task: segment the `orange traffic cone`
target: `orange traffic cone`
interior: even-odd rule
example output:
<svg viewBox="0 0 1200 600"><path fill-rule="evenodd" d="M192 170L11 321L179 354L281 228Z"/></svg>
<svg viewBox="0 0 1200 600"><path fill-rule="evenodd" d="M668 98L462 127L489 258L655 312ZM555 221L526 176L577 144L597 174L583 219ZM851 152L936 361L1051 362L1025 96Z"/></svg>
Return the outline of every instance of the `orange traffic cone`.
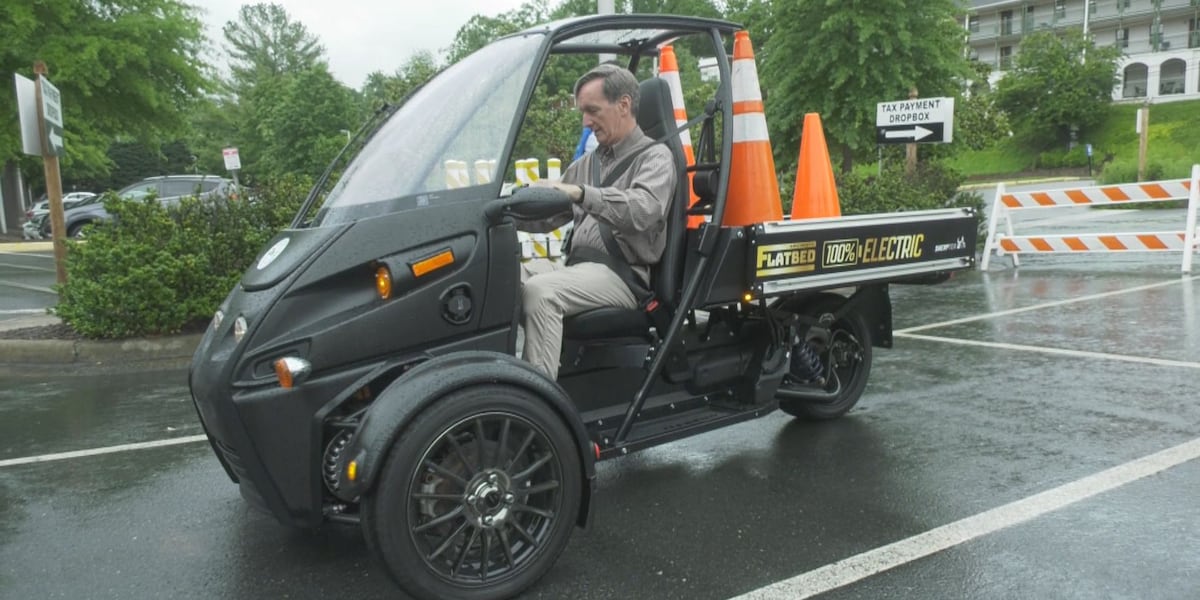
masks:
<svg viewBox="0 0 1200 600"><path fill-rule="evenodd" d="M804 120L791 213L792 219L820 218L841 216L840 205L833 171L819 114L815 113L807 113Z"/></svg>
<svg viewBox="0 0 1200 600"><path fill-rule="evenodd" d="M676 56L671 45L667 45L660 48L659 77L667 82L671 92L671 96L677 127L683 126L688 121ZM689 130L680 131L680 140L686 160L687 166L692 167L695 163L694 153ZM688 228L697 228L705 222L704 217L699 215L690 215L688 219ZM692 184L694 173L688 173L689 182L688 187L690 195L689 207L695 204L699 198L695 193Z"/></svg>
<svg viewBox="0 0 1200 600"><path fill-rule="evenodd" d="M739 30L735 35L732 69L732 88L734 121L728 193L723 222L723 226L738 226L783 219L777 180L754 56L748 32Z"/></svg>

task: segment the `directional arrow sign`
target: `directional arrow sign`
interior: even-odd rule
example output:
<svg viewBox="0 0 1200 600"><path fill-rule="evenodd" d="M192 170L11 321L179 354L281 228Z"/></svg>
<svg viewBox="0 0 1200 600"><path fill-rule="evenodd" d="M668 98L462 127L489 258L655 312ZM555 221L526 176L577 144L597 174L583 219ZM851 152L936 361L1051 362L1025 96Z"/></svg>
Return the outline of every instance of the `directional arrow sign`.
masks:
<svg viewBox="0 0 1200 600"><path fill-rule="evenodd" d="M944 127L943 123L927 123L920 125L908 125L877 127L877 143L884 144L942 142Z"/></svg>
<svg viewBox="0 0 1200 600"><path fill-rule="evenodd" d="M61 156L64 150L63 139L63 125L61 95L58 89L54 86L43 76L39 75L41 87L41 111L45 122L46 142L44 153L50 155Z"/></svg>
<svg viewBox="0 0 1200 600"><path fill-rule="evenodd" d="M940 143L952 141L954 98L941 97L877 103L877 143L882 144L915 143Z"/></svg>

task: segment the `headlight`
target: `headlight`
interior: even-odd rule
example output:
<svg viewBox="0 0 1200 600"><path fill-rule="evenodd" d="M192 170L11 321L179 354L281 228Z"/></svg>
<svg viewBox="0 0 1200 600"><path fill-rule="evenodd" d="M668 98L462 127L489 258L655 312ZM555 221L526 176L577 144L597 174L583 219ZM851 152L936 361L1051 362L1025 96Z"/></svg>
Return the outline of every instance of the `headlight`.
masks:
<svg viewBox="0 0 1200 600"><path fill-rule="evenodd" d="M244 336L247 330L247 322L244 316L239 315L235 321L233 331L235 341L240 342Z"/></svg>
<svg viewBox="0 0 1200 600"><path fill-rule="evenodd" d="M213 317L212 322L212 328L214 331L218 330L224 318L224 314L222 310L217 310Z"/></svg>

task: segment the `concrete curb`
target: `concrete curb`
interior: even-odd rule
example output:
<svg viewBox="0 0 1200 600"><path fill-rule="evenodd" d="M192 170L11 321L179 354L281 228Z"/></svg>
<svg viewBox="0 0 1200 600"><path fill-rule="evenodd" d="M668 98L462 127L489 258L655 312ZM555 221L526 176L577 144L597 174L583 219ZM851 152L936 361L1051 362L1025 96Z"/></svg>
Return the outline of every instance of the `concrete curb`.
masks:
<svg viewBox="0 0 1200 600"><path fill-rule="evenodd" d="M113 365L131 363L190 360L203 334L189 334L120 340L67 340L45 339L33 340L11 339L0 339L0 365L47 366L70 365ZM32 315L0 322L0 330L7 330L48 325L59 323L58 317L51 315Z"/></svg>
<svg viewBox="0 0 1200 600"><path fill-rule="evenodd" d="M0 364L17 365L89 365L135 363L170 360L190 359L202 338L202 334L182 335L112 341L88 340L0 340Z"/></svg>
<svg viewBox="0 0 1200 600"><path fill-rule="evenodd" d="M1023 185L1072 181L1084 181L1090 179L1085 177L1073 177L1066 176L1062 177L1055 177L1020 179L1013 179L1007 180L1003 179L989 182L982 182L966 184L960 186L959 190L975 190L991 188L995 188L999 183L1003 182L1006 186L1011 185Z"/></svg>

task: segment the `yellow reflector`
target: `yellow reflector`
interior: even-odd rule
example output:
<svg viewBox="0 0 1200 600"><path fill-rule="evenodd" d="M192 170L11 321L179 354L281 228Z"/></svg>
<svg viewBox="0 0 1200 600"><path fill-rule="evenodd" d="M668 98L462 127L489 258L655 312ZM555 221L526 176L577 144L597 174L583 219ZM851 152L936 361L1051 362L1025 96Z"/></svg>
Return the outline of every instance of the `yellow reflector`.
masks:
<svg viewBox="0 0 1200 600"><path fill-rule="evenodd" d="M274 361L274 369L278 380L281 387L289 389L293 387L293 379L292 374L286 363L286 359L281 358Z"/></svg>
<svg viewBox="0 0 1200 600"><path fill-rule="evenodd" d="M753 294L749 292L745 292L743 296L742 301L746 303L750 303L753 299Z"/></svg>
<svg viewBox="0 0 1200 600"><path fill-rule="evenodd" d="M348 479L352 482L356 481L357 475L357 461L350 461L347 466L346 473Z"/></svg>
<svg viewBox="0 0 1200 600"><path fill-rule="evenodd" d="M375 279L375 283L377 292L380 298L385 300L389 298L392 292L392 282L390 272L386 266L381 266L376 270Z"/></svg>
<svg viewBox="0 0 1200 600"><path fill-rule="evenodd" d="M414 276L418 278L444 267L453 264L454 258L452 251L448 249L440 252L430 257L418 261L410 265Z"/></svg>

